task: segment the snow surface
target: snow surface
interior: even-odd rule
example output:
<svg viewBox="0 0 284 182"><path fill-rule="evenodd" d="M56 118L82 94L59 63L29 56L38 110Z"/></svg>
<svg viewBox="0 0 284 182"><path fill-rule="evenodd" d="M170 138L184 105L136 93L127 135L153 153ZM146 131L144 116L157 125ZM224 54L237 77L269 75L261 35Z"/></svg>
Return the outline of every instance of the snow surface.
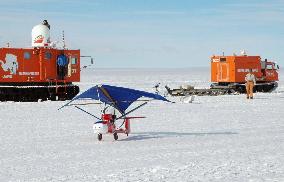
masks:
<svg viewBox="0 0 284 182"><path fill-rule="evenodd" d="M262 181L284 181L284 90L283 77L281 74L279 88L271 94L257 93L254 100L247 100L244 95L208 96L196 97L193 103L182 103L179 98L168 97L176 104L157 101L152 102L136 112L134 116L148 116L144 119L132 120L132 133L127 137L120 133L118 142L110 135L104 135L102 142L98 142L92 130L93 118L71 107L58 111L57 109L66 102L12 103L12 102L0 103L0 181L124 181L241 181L257 182ZM192 84L198 87L209 87L210 69L198 69L84 69L82 75L81 91L100 83L129 87L150 91L154 91L153 86L159 82L163 85L167 84L171 87L176 87L183 84ZM90 111L98 111L101 106L93 106L86 108Z"/></svg>

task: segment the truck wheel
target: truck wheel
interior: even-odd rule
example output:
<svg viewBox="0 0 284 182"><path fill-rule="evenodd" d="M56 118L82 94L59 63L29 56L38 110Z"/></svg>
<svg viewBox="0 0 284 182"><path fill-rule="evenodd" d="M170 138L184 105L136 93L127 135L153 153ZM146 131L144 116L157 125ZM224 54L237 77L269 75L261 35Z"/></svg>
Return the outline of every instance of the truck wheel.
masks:
<svg viewBox="0 0 284 182"><path fill-rule="evenodd" d="M116 133L112 134L114 135L114 139L117 140L118 138L118 134Z"/></svg>
<svg viewBox="0 0 284 182"><path fill-rule="evenodd" d="M102 134L99 133L97 137L100 142L102 139Z"/></svg>
<svg viewBox="0 0 284 182"><path fill-rule="evenodd" d="M234 89L230 89L229 92L229 94L236 94L236 90Z"/></svg>

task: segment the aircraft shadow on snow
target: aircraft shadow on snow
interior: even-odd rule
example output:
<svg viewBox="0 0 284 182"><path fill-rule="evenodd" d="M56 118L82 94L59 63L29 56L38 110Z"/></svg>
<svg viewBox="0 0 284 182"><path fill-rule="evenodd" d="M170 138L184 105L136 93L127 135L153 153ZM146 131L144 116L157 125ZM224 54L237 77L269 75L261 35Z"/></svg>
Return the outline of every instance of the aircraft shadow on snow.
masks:
<svg viewBox="0 0 284 182"><path fill-rule="evenodd" d="M133 141L142 140L152 139L163 138L177 137L188 136L200 136L217 135L232 135L239 134L236 132L196 132L192 133L174 132L135 132L137 133L132 133L133 136L129 136L128 138L122 139L119 141L130 141L135 140Z"/></svg>

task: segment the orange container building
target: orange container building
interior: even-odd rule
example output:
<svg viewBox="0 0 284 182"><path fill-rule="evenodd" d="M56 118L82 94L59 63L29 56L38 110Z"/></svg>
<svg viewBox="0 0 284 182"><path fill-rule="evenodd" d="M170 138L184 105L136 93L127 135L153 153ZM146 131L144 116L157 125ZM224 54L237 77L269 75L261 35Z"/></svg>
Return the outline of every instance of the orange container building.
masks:
<svg viewBox="0 0 284 182"><path fill-rule="evenodd" d="M0 83L9 85L19 83L41 83L56 82L60 83L79 82L80 80L80 50L62 50L50 48L24 48L0 48ZM64 56L67 60L66 69L61 71L65 72L61 76L58 63L60 56Z"/></svg>

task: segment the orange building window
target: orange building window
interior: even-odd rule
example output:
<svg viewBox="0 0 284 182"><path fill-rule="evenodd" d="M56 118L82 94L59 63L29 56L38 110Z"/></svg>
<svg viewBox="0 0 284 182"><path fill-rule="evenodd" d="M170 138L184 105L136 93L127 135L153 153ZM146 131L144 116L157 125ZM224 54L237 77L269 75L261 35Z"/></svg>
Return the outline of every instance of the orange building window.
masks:
<svg viewBox="0 0 284 182"><path fill-rule="evenodd" d="M45 55L45 59L49 59L48 60L52 58L52 54L50 52L46 52Z"/></svg>
<svg viewBox="0 0 284 182"><path fill-rule="evenodd" d="M30 52L24 52L24 58L25 60L29 60L31 57L31 56Z"/></svg>

